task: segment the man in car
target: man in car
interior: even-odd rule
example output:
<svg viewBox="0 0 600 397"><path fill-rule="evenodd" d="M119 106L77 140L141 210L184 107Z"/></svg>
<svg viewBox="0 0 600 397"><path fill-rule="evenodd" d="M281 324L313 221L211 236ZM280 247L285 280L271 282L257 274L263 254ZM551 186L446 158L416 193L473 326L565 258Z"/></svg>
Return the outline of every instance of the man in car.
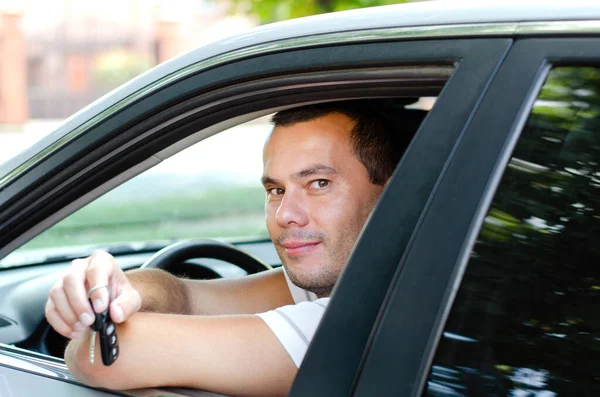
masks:
<svg viewBox="0 0 600 397"><path fill-rule="evenodd" d="M46 307L46 317L57 332L72 339L65 353L66 363L75 377L91 385L116 389L162 386L181 386L239 395L283 395L287 393L327 304L329 297L362 228L411 137L399 131L371 106L362 102L341 102L306 106L280 112L273 117L274 128L264 147L262 182L266 191L266 220L268 231L283 264L282 268L242 278L200 281L180 279L160 270L145 269L123 272L108 253L98 252L87 258L73 261L72 267L52 289ZM99 359L93 365L89 363L90 331L94 312L102 312L109 304L109 290L110 286L110 316L117 325L120 351L119 357L113 365L105 367ZM90 289L93 306L89 305L87 293ZM101 357L96 346L96 357Z"/></svg>

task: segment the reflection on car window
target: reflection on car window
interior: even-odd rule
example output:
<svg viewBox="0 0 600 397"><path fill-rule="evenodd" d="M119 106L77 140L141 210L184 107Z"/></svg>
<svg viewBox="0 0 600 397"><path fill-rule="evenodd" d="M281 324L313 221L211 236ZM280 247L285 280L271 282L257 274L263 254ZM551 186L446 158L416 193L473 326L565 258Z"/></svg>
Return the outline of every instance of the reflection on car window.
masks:
<svg viewBox="0 0 600 397"><path fill-rule="evenodd" d="M65 247L77 247L104 244L158 241L167 242L183 238L267 238L264 217L264 205L265 193L260 181L262 173L262 149L266 138L272 127L267 117L228 130L206 139L168 159L113 190L58 223L4 259L0 267L18 263L22 259L35 261L36 253L47 253L53 250L65 254Z"/></svg>
<svg viewBox="0 0 600 397"><path fill-rule="evenodd" d="M600 396L600 245L597 240L600 235L600 69L589 67L556 67L551 72L535 104L500 184L475 245L431 368L426 396L513 396L517 397L584 396Z"/></svg>

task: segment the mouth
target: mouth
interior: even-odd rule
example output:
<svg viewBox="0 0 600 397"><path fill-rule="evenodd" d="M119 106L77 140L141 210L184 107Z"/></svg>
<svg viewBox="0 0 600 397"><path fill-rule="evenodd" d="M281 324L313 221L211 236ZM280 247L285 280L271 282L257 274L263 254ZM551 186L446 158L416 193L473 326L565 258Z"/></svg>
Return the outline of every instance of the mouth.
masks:
<svg viewBox="0 0 600 397"><path fill-rule="evenodd" d="M305 254L314 251L321 242L317 241L311 242L301 241L293 242L286 242L280 245L285 248L285 251L288 256L296 256Z"/></svg>

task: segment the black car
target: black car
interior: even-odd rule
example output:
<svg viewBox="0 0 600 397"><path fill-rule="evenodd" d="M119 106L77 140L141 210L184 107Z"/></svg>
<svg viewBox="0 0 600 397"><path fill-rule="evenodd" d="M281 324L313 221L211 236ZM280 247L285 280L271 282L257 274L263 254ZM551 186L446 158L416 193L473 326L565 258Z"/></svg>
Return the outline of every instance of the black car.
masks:
<svg viewBox="0 0 600 397"><path fill-rule="evenodd" d="M136 390L125 393L96 390L78 383L61 360L66 340L53 331L44 320L44 306L50 287L70 261L102 248L112 253L124 269L139 267L161 249L181 240L212 237L229 242L275 267L281 265L262 223L263 193L257 180L248 184L268 128L264 117L281 109L322 101L368 99L381 105L382 114L393 115L398 108L420 109L425 118L420 125L397 119L399 131L412 135L410 144L356 244L290 392L290 396L600 396L600 127L600 5L592 1L507 4L477 6L432 2L359 10L264 26L242 36L217 42L158 66L74 115L53 133L0 167L0 286L0 396L59 395L213 395L196 390ZM193 277L238 277L246 271L214 254L168 264L170 270ZM202 146L226 136L219 146Z"/></svg>

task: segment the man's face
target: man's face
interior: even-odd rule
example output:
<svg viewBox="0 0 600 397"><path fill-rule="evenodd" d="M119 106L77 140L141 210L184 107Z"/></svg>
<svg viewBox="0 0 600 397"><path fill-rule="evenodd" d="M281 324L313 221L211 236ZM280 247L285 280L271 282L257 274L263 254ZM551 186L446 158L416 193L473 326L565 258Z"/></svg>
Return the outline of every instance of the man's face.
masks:
<svg viewBox="0 0 600 397"><path fill-rule="evenodd" d="M266 221L269 234L292 282L296 285L315 293L320 297L329 295L367 218L384 187L370 183L367 170L354 153L350 136L354 122L344 115L333 113L314 120L274 129L265 146L263 157L264 166L263 183L267 192L266 209Z"/></svg>

